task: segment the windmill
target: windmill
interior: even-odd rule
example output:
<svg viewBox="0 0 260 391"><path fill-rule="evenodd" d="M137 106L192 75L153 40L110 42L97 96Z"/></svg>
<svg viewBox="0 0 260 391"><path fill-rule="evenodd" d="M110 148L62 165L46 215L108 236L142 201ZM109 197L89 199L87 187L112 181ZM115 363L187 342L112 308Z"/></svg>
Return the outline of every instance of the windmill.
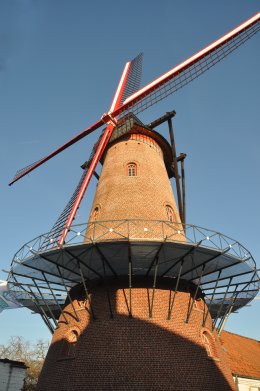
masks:
<svg viewBox="0 0 260 391"><path fill-rule="evenodd" d="M83 173L77 186L64 210L49 233L43 235L27 243L15 254L8 277L9 285L17 302L40 314L54 336L40 382L39 389L53 389L53 381L61 384L63 371L71 373L72 387L79 388L83 378L73 377L70 362L62 370L60 362L64 359L82 359L82 348L92 352L96 363L84 356L84 362L90 369L104 364L103 359L97 360L95 350L85 335L85 331L97 339L92 330L96 321L101 322L106 332L107 321L102 323L107 314L112 322L109 329L116 334L123 315L132 321L125 326L132 337L136 318L144 320L143 314L147 312L149 321L157 319L159 307L166 310L159 324L171 332L178 330L187 337L196 331L193 347L197 344L205 347L209 357L222 359L217 369L220 373L213 389L226 389L230 383L230 374L226 374L217 336L228 315L250 302L259 291L259 280L254 260L249 251L236 241L222 234L186 223L185 208L184 154L177 156L172 125L173 111L146 125L137 118L138 114L175 92L202 74L229 54L254 35L259 29L259 13L144 87L140 89L142 54L126 64L109 110L95 123L45 157L17 172L10 185L94 131L105 126L87 162L82 165ZM88 224L73 226L76 214L93 174L98 177L99 181ZM116 379L124 369L115 358L119 351L112 352L108 358L112 363L115 374L112 379L108 370L102 375L97 389L123 389L122 384L129 375L125 374L118 384ZM136 369L136 362L149 367L150 357L143 358L138 353L133 360L128 359L132 376ZM168 121L171 144L153 129ZM177 208L168 180L175 177L178 202ZM163 386L165 390L173 380L169 367ZM98 378L89 376L89 389L97 386ZM96 175L95 170L99 161L103 164L101 178ZM194 359L203 361L203 352L196 351ZM200 384L196 389L210 389L211 383ZM131 389L140 389L140 384L133 379ZM183 341L178 341L184 351L190 351ZM209 365L208 374L214 375L215 367ZM174 324L176 320L184 322L186 326ZM138 328L146 331L144 321ZM146 382L157 380L150 375ZM133 202L130 196L134 190L135 198ZM206 371L204 362L200 370ZM99 310L105 302L106 309ZM131 356L135 347L130 346ZM111 388L103 388L108 382ZM181 178L178 172L181 163ZM198 332L202 339L198 343ZM118 313L120 322L116 323ZM154 369L151 363L150 372Z"/></svg>

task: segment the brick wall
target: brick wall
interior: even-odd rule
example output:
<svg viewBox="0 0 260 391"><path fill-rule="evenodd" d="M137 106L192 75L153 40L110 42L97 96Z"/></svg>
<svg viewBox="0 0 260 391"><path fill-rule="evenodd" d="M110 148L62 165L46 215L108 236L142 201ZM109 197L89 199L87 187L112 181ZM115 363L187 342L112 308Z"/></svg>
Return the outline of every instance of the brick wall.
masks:
<svg viewBox="0 0 260 391"><path fill-rule="evenodd" d="M81 390L155 390L194 391L231 390L234 384L216 333L212 332L210 316L206 322L205 327L202 327L203 312L206 308L202 298L197 299L189 321L185 323L188 308L192 295L190 287L184 283L177 294L170 321L168 320L169 296L174 297L170 287L171 281L159 283L154 295L154 302L151 319L149 315L152 299L152 280L138 280L132 290L132 317L129 317L130 291L125 282L109 283L109 301L105 285L99 285L92 288L90 294L95 320L91 315L90 303L84 300L84 295L81 287L72 291L73 302L80 320L76 320L71 305L67 303L66 310L67 324L60 318L59 327L55 332L38 385L37 391L54 390L64 391ZM212 358L208 354L202 336L205 330L210 341Z"/></svg>
<svg viewBox="0 0 260 391"><path fill-rule="evenodd" d="M98 215L98 220L128 219L141 218L149 220L167 220L165 204L171 205L174 210L176 215L176 219L179 219L171 186L164 163L162 150L152 138L148 144L147 139L143 134L137 140L134 133L123 137L109 147L107 152L102 171L93 203L90 219L96 206L100 206L100 211ZM137 176L128 177L127 172L127 164L131 162L137 163Z"/></svg>
<svg viewBox="0 0 260 391"><path fill-rule="evenodd" d="M89 218L90 221L116 220L125 219L162 220L167 221L168 217L166 208L169 206L173 209L173 219L176 224L176 229L181 229L179 213L176 205L170 181L165 166L163 152L161 148L155 140L143 134L138 134L132 133L124 136L108 147L92 207ZM104 227L96 225L95 234L91 226L87 231L86 236L86 240L92 240L93 237L103 236ZM127 165L132 162L135 163L137 168L137 176L129 176L127 170ZM145 232L142 227L142 233L138 231L138 237L149 239L149 233ZM165 231L165 235L172 236L172 228L168 229L164 226ZM152 239L156 238L156 228L152 227ZM173 237L176 240L184 240L183 235ZM161 234L161 227L158 226L158 238ZM111 234L109 239L113 239L113 234Z"/></svg>

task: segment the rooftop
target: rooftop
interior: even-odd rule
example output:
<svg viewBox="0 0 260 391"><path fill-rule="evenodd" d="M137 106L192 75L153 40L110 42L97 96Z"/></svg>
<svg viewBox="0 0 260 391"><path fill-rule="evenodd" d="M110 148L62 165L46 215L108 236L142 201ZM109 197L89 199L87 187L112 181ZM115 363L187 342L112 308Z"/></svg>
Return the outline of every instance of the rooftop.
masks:
<svg viewBox="0 0 260 391"><path fill-rule="evenodd" d="M27 367L24 362L12 360L10 360L6 358L4 359L0 359L0 363L9 364L12 366L23 368L27 368Z"/></svg>
<svg viewBox="0 0 260 391"><path fill-rule="evenodd" d="M260 379L260 341L232 333L231 332L223 331L221 335L221 341L227 355L227 358L233 375L237 375L243 377L253 378L256 379Z"/></svg>

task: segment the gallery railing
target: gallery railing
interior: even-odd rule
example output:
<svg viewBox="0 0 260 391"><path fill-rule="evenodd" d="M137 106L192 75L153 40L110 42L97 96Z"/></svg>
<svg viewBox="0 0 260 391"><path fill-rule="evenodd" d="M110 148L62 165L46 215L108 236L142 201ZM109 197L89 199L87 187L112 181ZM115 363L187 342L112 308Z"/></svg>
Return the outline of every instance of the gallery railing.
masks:
<svg viewBox="0 0 260 391"><path fill-rule="evenodd" d="M110 241L164 241L171 242L171 241L195 245L199 243L200 247L208 248L213 250L226 251L230 255L246 261L252 268L255 268L255 262L250 252L242 245L237 241L216 231L189 224L184 225L167 221L134 219L136 220L111 220L91 222L72 226L67 236L67 240L64 246L71 246L90 243ZM36 252L41 252L51 250L58 247L58 243L52 239L48 232L26 243L14 256L15 261L21 261Z"/></svg>

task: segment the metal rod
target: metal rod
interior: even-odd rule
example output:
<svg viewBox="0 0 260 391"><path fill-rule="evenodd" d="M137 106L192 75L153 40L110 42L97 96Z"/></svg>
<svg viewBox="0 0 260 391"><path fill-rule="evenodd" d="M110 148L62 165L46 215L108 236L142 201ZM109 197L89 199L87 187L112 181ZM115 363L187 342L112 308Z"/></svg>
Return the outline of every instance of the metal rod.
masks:
<svg viewBox="0 0 260 391"><path fill-rule="evenodd" d="M32 284L22 283L23 286L28 286L29 288L29 286L34 288L35 286ZM18 283L17 283L13 281L10 283L15 286L19 286L22 284ZM60 292L64 292L64 289L55 288L55 291ZM39 285L38 284L39 288L44 289L46 289L46 286ZM63 295L59 294L57 295L61 296ZM60 283L59 285L61 285Z"/></svg>
<svg viewBox="0 0 260 391"><path fill-rule="evenodd" d="M128 242L128 264L129 268L128 272L129 276L129 317L132 318L132 258L130 242Z"/></svg>
<svg viewBox="0 0 260 391"><path fill-rule="evenodd" d="M42 294L41 290L38 287L33 277L32 280L43 301L45 305L48 309L49 313L51 316L54 323L57 328L59 327L58 324L58 323L50 307Z"/></svg>
<svg viewBox="0 0 260 391"><path fill-rule="evenodd" d="M43 292L43 296L45 297L45 300L52 300L52 295L48 292L44 293ZM32 285L27 285L26 288L35 288L35 286L31 284ZM21 290L16 289L15 293L21 293ZM66 298L61 295L58 296L61 296L61 300L63 300ZM19 288L23 288L22 287L23 286L19 285ZM12 281L11 284L18 285L18 284L14 284ZM28 291L26 291L23 287L24 291L28 293ZM45 289L47 288L42 288Z"/></svg>
<svg viewBox="0 0 260 391"><path fill-rule="evenodd" d="M252 283L256 282L252 280L254 279L253 278L257 275L257 272L255 271L251 279L251 281L247 282L245 286L244 286L240 292L240 293L244 291L248 286L249 285ZM259 277L257 281L258 283L259 279ZM233 278L235 277L233 276L232 276ZM248 289L247 292L249 291Z"/></svg>
<svg viewBox="0 0 260 391"><path fill-rule="evenodd" d="M60 269L59 265L56 265L57 268L60 276L63 282L64 286L66 290L66 292L72 307L74 313L77 321L81 321L80 320L77 314L72 300L68 290L66 286L62 275Z"/></svg>
<svg viewBox="0 0 260 391"><path fill-rule="evenodd" d="M150 271L157 259L158 257L159 259L159 255L162 248L167 239L167 235L164 240L160 245L153 260L150 265L146 274L146 276L148 276L150 272Z"/></svg>
<svg viewBox="0 0 260 391"><path fill-rule="evenodd" d="M166 274L173 268L181 261L187 256L191 254L201 243L203 241L198 242L195 246L193 246L182 256L172 265L159 277L163 277Z"/></svg>
<svg viewBox="0 0 260 391"><path fill-rule="evenodd" d="M87 300L89 303L91 314L94 321L96 318L94 314L93 308L91 302L88 291L85 281L84 277L80 264L80 262L78 262L78 266L81 276L82 283L84 288Z"/></svg>
<svg viewBox="0 0 260 391"><path fill-rule="evenodd" d="M183 220L185 235L186 233L186 198L185 181L185 175L184 164L184 160L185 159L181 160L181 173L182 191L182 204Z"/></svg>
<svg viewBox="0 0 260 391"><path fill-rule="evenodd" d="M68 249L67 248L63 248L63 251L67 252L68 254L72 256L81 264L88 269L94 273L102 279L103 279L103 276L98 272L94 269L88 265L81 261L79 257L75 255L72 255Z"/></svg>
<svg viewBox="0 0 260 391"><path fill-rule="evenodd" d="M200 283L202 284L200 285L204 285L203 286L208 284L213 283L217 281L221 281L226 280L230 277L223 277L221 278L216 280L212 280ZM252 271L251 269L250 271L239 273L231 276L234 277L232 278L237 277L243 275L245 275L253 272ZM214 274L216 271L221 271L224 269L222 268L223 269L219 269L215 271L214 270ZM206 274L205 273L204 277L207 275L213 273L211 272ZM234 265L229 265L229 267L232 266Z"/></svg>
<svg viewBox="0 0 260 391"><path fill-rule="evenodd" d="M49 288L56 303L59 308L62 315L67 325L68 323L69 325L69 323L64 313L62 308L59 303L53 291L51 286L44 273L42 271L42 274Z"/></svg>
<svg viewBox="0 0 260 391"><path fill-rule="evenodd" d="M174 171L176 183L176 187L177 193L178 202L179 212L182 223L183 223L183 217L182 204L182 200L181 193L179 176L178 169L178 165L176 151L174 136L172 121L171 119L168 119L168 124L170 137L171 141L172 153L173 157Z"/></svg>
<svg viewBox="0 0 260 391"><path fill-rule="evenodd" d="M158 265L159 256L158 254L155 265L155 269L153 283L152 297L151 306L149 306L149 318L152 318L152 313L153 309L154 299L156 284L157 277ZM149 295L149 290L148 293Z"/></svg>
<svg viewBox="0 0 260 391"><path fill-rule="evenodd" d="M222 319L221 323L218 328L218 335L220 336L224 328L231 313L234 306L234 300L231 306L230 304L229 310L228 308L228 311L223 318L223 321Z"/></svg>
<svg viewBox="0 0 260 391"><path fill-rule="evenodd" d="M197 297L198 291L200 286L200 282L204 271L205 265L203 265L201 273L199 279L196 289L195 294L194 294L192 302L187 314L187 317L185 323L188 323L191 315L194 303Z"/></svg>
<svg viewBox="0 0 260 391"><path fill-rule="evenodd" d="M47 327L51 333L52 334L54 334L54 329L50 322L47 319L41 311L41 310L37 305L32 298L31 299L33 302L36 308L36 310L39 314Z"/></svg>
<svg viewBox="0 0 260 391"><path fill-rule="evenodd" d="M31 268L29 269L40 271L41 273L44 272L55 277L60 277L56 274L54 274L44 270L37 268L34 266L28 265L24 263L23 266L24 267ZM66 277L66 280L70 281L74 283L78 282L77 281ZM44 280L38 277L36 277L34 278L40 281L44 281ZM59 285L63 286L63 284L56 282L52 281L57 285ZM21 276L25 276L26 278L26 275L15 273L16 274ZM54 264L56 265L55 262ZM16 261L15 263L17 263Z"/></svg>
<svg viewBox="0 0 260 391"><path fill-rule="evenodd" d="M260 290L258 289L260 288L256 287L253 289L247 289L246 293L247 291L247 293L250 292L257 292ZM223 292L217 292L216 291L215 296L220 295L226 294L225 293L225 291L221 291ZM235 291L235 290L234 291L230 291L228 292L233 294ZM241 292L244 290L239 291Z"/></svg>
<svg viewBox="0 0 260 391"><path fill-rule="evenodd" d="M178 274L174 291L172 302L171 303L169 299L168 319L169 321L171 318L172 311L175 300L175 299L178 289L180 278L181 273L184 260L182 260L181 263ZM171 297L170 298L171 300Z"/></svg>
<svg viewBox="0 0 260 391"><path fill-rule="evenodd" d="M234 304L234 297L233 299L230 304L231 305L228 305L226 310L224 314L221 318L219 322L217 327L217 331L218 335L220 335L223 329L226 322L225 320L228 315L230 315L231 312L233 308Z"/></svg>
<svg viewBox="0 0 260 391"><path fill-rule="evenodd" d="M81 165L81 168L84 170L90 166L91 159L89 160L88 160ZM100 177L99 175L98 175L96 171L94 171L93 174L96 178L98 181Z"/></svg>
<svg viewBox="0 0 260 391"><path fill-rule="evenodd" d="M100 176L98 175L96 171L93 172L95 173L93 173L97 180L99 180Z"/></svg>
<svg viewBox="0 0 260 391"><path fill-rule="evenodd" d="M35 303L34 303L36 307L36 309L38 309L39 313L39 314L47 327L51 333L52 334L54 334L54 330L52 326L50 326L48 321L46 320L44 316L40 311L38 308Z"/></svg>
<svg viewBox="0 0 260 391"><path fill-rule="evenodd" d="M95 243L95 247L99 253L103 260L107 265L114 275L115 276L117 276L117 274L110 264L108 260L106 258L103 253L100 249L97 243Z"/></svg>
<svg viewBox="0 0 260 391"><path fill-rule="evenodd" d="M219 325L218 332L219 336L221 334L230 315L232 311L235 304L236 299L238 295L239 294L245 290L243 289L247 289L246 288L250 283L249 281L247 284L241 291L237 292L238 286L240 284L236 284L236 287L234 292L235 294L231 303L227 310L221 325ZM252 279L254 277L253 275ZM232 285L231 283L230 286Z"/></svg>
<svg viewBox="0 0 260 391"><path fill-rule="evenodd" d="M49 258L42 254L39 254L40 257L53 264L56 266L57 266L57 263L49 259ZM78 276L79 276L79 274L73 270L72 270L65 266L61 266L63 269L69 271L69 272L74 274ZM75 280L74 281L75 283Z"/></svg>
<svg viewBox="0 0 260 391"><path fill-rule="evenodd" d="M176 111L174 110L170 112L166 112L166 114L153 121L149 124L146 126L148 127L152 129L153 129L158 126L172 118L176 115Z"/></svg>
<svg viewBox="0 0 260 391"><path fill-rule="evenodd" d="M203 327L205 326L208 315L210 312L210 311L212 304L214 295L218 285L219 280L217 278L211 298L209 305L208 307L207 305L207 312L205 318L203 315L203 321L202 325ZM219 278L222 272L222 270L220 270L218 274L218 276Z"/></svg>
<svg viewBox="0 0 260 391"><path fill-rule="evenodd" d="M13 275L15 275L27 278L28 279L32 278L30 276L15 272L12 272ZM45 281L45 280L38 277L35 277L35 279L41 281ZM62 286L64 285L60 283L57 283L57 285ZM31 286L28 284L24 284L22 285ZM19 283L17 284L21 286L21 284ZM56 284L56 282L54 283ZM63 291L64 293L64 290Z"/></svg>
<svg viewBox="0 0 260 391"><path fill-rule="evenodd" d="M110 298L109 289L107 283L106 271L105 266L105 261L103 257L102 258L103 270L104 276L103 280L105 285L107 296L109 306L110 316L112 320L114 318L111 302Z"/></svg>
<svg viewBox="0 0 260 391"><path fill-rule="evenodd" d="M231 277L230 276L229 283L225 292L224 298L223 298L219 309L217 313L217 315L215 321L214 321L212 326L212 330L214 329L217 322L217 319L221 313L224 303L225 300L229 289L230 285L232 282L233 277Z"/></svg>
<svg viewBox="0 0 260 391"><path fill-rule="evenodd" d="M218 269L214 270L214 273L219 271L222 270L232 267L238 264L240 264L246 262L246 260L250 259L252 257L250 257L248 258L242 262L241 261L241 260L238 261L232 264L226 265L228 266L221 267ZM246 273L242 273L235 275L233 275L233 277L246 274L249 272L244 272ZM203 276L206 277L208 275L212 274L212 271L211 271L207 273ZM228 277L224 278L222 279L228 279ZM252 272L252 271L253 270L249 271ZM210 282L212 282L211 280Z"/></svg>
<svg viewBox="0 0 260 391"><path fill-rule="evenodd" d="M35 295L31 289L30 287L29 289L30 291L32 296L34 297L34 302L32 298L32 302L33 301L41 316L47 326L53 335L54 331L54 330L53 326L49 320L49 319L43 307L39 306L41 305L37 303L37 299Z"/></svg>
<svg viewBox="0 0 260 391"><path fill-rule="evenodd" d="M32 296L31 299L33 303L36 308L37 311L48 328L52 335L54 333L54 329L47 316L46 315L46 319L44 315L43 315L41 307L38 305L34 298L35 298L35 296L32 291L30 287L29 288L29 289L31 293L27 292L23 286L19 284L13 273L14 272L10 272L13 278L16 282L27 295Z"/></svg>
<svg viewBox="0 0 260 391"><path fill-rule="evenodd" d="M244 282L234 283L229 286L232 286L241 285L255 283L259 282L259 279L255 280L245 281ZM225 285L219 285L218 288L224 288L228 285L227 284ZM207 288L202 290L205 291L203 292L210 290L212 290L212 288ZM233 275L232 277L234 277ZM227 280L227 277L226 278Z"/></svg>
<svg viewBox="0 0 260 391"><path fill-rule="evenodd" d="M226 312L225 310L225 314L223 314L218 320L217 318L218 324L217 326L215 323L215 328L218 334L219 329L221 326L223 322L225 317Z"/></svg>
<svg viewBox="0 0 260 391"><path fill-rule="evenodd" d="M234 294L233 298L232 298L230 303L220 321L218 325L218 334L220 335L232 311L235 304L236 299L239 293L240 294L244 291L251 282L247 282L245 286L241 291L237 292L238 286L240 285L239 283L235 284L236 285L235 290L232 292L228 292ZM233 286L234 284L230 284L229 286ZM215 323L215 325L217 321L217 317ZM223 300L222 304L224 302L224 298ZM233 275L232 278L234 278ZM254 277L253 275L252 279ZM249 292L249 290L246 291Z"/></svg>
<svg viewBox="0 0 260 391"><path fill-rule="evenodd" d="M110 298L106 282L104 278L101 274L91 267L81 261L78 257L73 255L73 257L77 260L79 264L83 264L82 265L90 270L100 277L104 282L106 286L106 290L109 304L110 312L112 319L113 317L113 316L111 304ZM104 266L104 261L105 263L104 257L102 257L103 270L105 271ZM64 248L63 250L72 256L68 250Z"/></svg>
<svg viewBox="0 0 260 391"><path fill-rule="evenodd" d="M222 255L229 251L230 250L229 248L221 252L218 252L218 253L207 260L200 264L195 266L182 274L182 276L183 276L197 269L198 267L203 266L203 267L208 263ZM196 278L193 278L188 281L192 281ZM211 272L212 274L212 271Z"/></svg>

